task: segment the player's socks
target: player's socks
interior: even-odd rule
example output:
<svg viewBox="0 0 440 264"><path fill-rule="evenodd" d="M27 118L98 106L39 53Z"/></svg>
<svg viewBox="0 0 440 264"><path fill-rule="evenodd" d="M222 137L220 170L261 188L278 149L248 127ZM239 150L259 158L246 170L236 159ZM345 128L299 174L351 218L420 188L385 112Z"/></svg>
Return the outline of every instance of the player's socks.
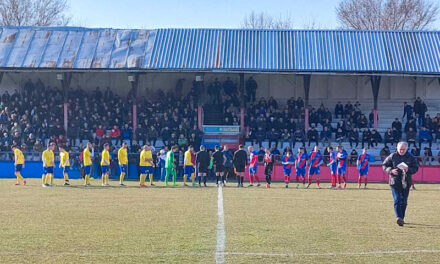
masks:
<svg viewBox="0 0 440 264"><path fill-rule="evenodd" d="M360 186L362 181L361 177L359 177L358 180L358 185Z"/></svg>
<svg viewBox="0 0 440 264"><path fill-rule="evenodd" d="M84 176L84 181L85 185L88 185L89 183L89 175L88 174Z"/></svg>
<svg viewBox="0 0 440 264"><path fill-rule="evenodd" d="M288 185L290 180L289 176L285 175L284 178L285 184Z"/></svg>
<svg viewBox="0 0 440 264"><path fill-rule="evenodd" d="M309 186L312 182L310 175L309 174L308 181Z"/></svg>
<svg viewBox="0 0 440 264"><path fill-rule="evenodd" d="M140 186L145 185L145 180L146 174L140 174L139 184Z"/></svg>
<svg viewBox="0 0 440 264"><path fill-rule="evenodd" d="M20 172L16 172L17 183L20 184L22 180L23 182L24 178L21 176Z"/></svg>
<svg viewBox="0 0 440 264"><path fill-rule="evenodd" d="M365 175L364 181L364 185L366 189L368 182L368 181L367 177Z"/></svg>
<svg viewBox="0 0 440 264"><path fill-rule="evenodd" d="M183 174L183 180L184 186L188 185L186 184L188 175L187 174Z"/></svg>
<svg viewBox="0 0 440 264"><path fill-rule="evenodd" d="M149 179L150 185L154 185L153 182L154 181L153 174L149 174ZM145 181L144 182L145 184Z"/></svg>
<svg viewBox="0 0 440 264"><path fill-rule="evenodd" d="M50 178L50 174L46 174L45 176L44 183L46 186L49 182Z"/></svg>
<svg viewBox="0 0 440 264"><path fill-rule="evenodd" d="M125 172L121 172L120 177L120 184L124 184L123 183L125 176Z"/></svg>
<svg viewBox="0 0 440 264"><path fill-rule="evenodd" d="M105 174L102 174L101 178L102 180L102 186L104 186L106 182L106 178Z"/></svg>
<svg viewBox="0 0 440 264"><path fill-rule="evenodd" d="M341 184L341 174L337 174L337 181L339 187Z"/></svg>
<svg viewBox="0 0 440 264"><path fill-rule="evenodd" d="M42 185L45 185L45 181L46 175L44 174L42 174Z"/></svg>
<svg viewBox="0 0 440 264"><path fill-rule="evenodd" d="M252 175L250 175L250 185L253 185L254 181L254 176Z"/></svg>
<svg viewBox="0 0 440 264"><path fill-rule="evenodd" d="M64 179L65 182L69 182L69 180L68 173L63 173Z"/></svg>
<svg viewBox="0 0 440 264"><path fill-rule="evenodd" d="M259 183L260 185L260 181L259 176L255 175L255 179L258 185Z"/></svg>
<svg viewBox="0 0 440 264"><path fill-rule="evenodd" d="M195 173L192 173L191 176L192 186L195 186L196 183L195 182L196 176L195 178Z"/></svg>
<svg viewBox="0 0 440 264"><path fill-rule="evenodd" d="M305 177L302 177L302 184L305 185Z"/></svg>
<svg viewBox="0 0 440 264"><path fill-rule="evenodd" d="M316 184L317 182L317 188L320 188L320 179L317 179Z"/></svg>
<svg viewBox="0 0 440 264"><path fill-rule="evenodd" d="M176 181L176 173L174 170L172 175L173 177L173 186L177 186Z"/></svg>

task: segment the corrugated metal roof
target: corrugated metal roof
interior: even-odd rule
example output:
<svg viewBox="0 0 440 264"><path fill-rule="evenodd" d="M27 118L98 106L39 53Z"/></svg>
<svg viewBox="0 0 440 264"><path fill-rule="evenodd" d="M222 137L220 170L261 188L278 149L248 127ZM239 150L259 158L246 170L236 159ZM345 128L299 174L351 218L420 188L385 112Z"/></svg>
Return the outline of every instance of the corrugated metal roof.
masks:
<svg viewBox="0 0 440 264"><path fill-rule="evenodd" d="M5 68L96 69L121 69L203 71L217 70L232 71L339 72L374 72L440 74L440 32L406 31L366 31L334 30L253 30L231 29L169 29L147 30L98 29L60 27L50 28L32 27L0 27L0 67Z"/></svg>

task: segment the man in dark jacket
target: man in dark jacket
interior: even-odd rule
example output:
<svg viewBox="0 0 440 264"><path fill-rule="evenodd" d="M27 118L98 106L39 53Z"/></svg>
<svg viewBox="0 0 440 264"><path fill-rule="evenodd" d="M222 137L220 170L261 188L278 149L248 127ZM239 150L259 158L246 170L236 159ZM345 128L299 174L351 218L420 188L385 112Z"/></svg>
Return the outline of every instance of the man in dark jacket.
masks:
<svg viewBox="0 0 440 264"><path fill-rule="evenodd" d="M233 153L232 151L228 149L228 145L224 145L223 149L223 153L226 159L225 166L225 180L227 183L228 179L230 179L234 177L234 171L232 161L233 157Z"/></svg>
<svg viewBox="0 0 440 264"><path fill-rule="evenodd" d="M412 181L412 177L418 170L418 163L415 157L408 153L408 144L405 142L399 142L397 146L397 151L388 156L383 163L383 170L390 175L389 184L390 184L394 201L394 209L397 220L397 224L400 226L404 225L405 212L406 210L409 193Z"/></svg>
<svg viewBox="0 0 440 264"><path fill-rule="evenodd" d="M236 175L237 175L237 180L238 184L237 187L243 187L245 167L247 163L247 154L245 150L243 149L243 145L240 145L238 150L234 153L233 160L232 164L233 163Z"/></svg>
<svg viewBox="0 0 440 264"><path fill-rule="evenodd" d="M199 186L201 186L201 185L202 180L204 185L206 188L206 182L208 170L210 164L210 160L211 158L208 152L206 151L204 145L200 146L200 150L196 155L196 165L198 169L199 182Z"/></svg>

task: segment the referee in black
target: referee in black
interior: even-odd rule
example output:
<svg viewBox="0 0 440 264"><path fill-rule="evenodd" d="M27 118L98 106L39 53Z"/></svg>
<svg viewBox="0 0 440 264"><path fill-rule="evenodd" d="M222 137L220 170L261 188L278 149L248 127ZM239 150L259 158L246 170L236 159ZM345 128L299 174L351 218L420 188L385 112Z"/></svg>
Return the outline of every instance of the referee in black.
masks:
<svg viewBox="0 0 440 264"><path fill-rule="evenodd" d="M245 150L243 149L243 145L239 145L239 149L234 153L233 159L233 163L237 177L237 181L238 183L237 187L243 187L244 177L244 173L247 162L247 154Z"/></svg>
<svg viewBox="0 0 440 264"><path fill-rule="evenodd" d="M397 151L386 158L383 163L383 169L389 176L389 183L391 188L394 201L394 207L397 223L400 227L404 225L405 212L407 207L407 202L410 190L413 175L418 171L418 163L415 157L408 152L408 144L405 142L399 142L397 146Z"/></svg>

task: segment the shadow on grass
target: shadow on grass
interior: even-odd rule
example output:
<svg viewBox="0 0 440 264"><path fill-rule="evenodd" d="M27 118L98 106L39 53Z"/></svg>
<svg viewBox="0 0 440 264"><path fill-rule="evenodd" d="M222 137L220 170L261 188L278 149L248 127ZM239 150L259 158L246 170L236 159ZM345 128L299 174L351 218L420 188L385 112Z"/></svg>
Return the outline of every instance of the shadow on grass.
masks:
<svg viewBox="0 0 440 264"><path fill-rule="evenodd" d="M407 226L411 228L419 228L436 229L440 229L440 225L427 224L411 223L405 223L405 226Z"/></svg>

